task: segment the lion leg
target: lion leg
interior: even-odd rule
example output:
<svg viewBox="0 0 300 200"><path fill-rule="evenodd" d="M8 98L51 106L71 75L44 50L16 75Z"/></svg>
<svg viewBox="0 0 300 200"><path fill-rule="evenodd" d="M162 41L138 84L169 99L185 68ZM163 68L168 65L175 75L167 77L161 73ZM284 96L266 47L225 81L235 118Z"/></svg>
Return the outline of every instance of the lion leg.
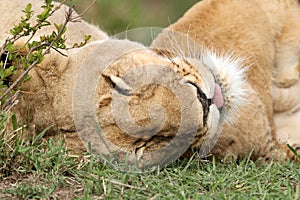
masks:
<svg viewBox="0 0 300 200"><path fill-rule="evenodd" d="M300 111L297 111L297 112L290 115L289 115L286 113L275 114L274 118L277 129L277 136L279 143L283 144L286 143L287 143L291 145L300 144L300 123L299 125L300 117Z"/></svg>
<svg viewBox="0 0 300 200"><path fill-rule="evenodd" d="M300 61L299 55L299 50L293 48L285 47L281 47L277 49L276 58L276 65L275 72L274 76L275 76L274 82L276 86L280 87L285 88L289 87L296 83L299 79L300 65L299 61Z"/></svg>
<svg viewBox="0 0 300 200"><path fill-rule="evenodd" d="M250 156L251 159L256 160L260 159L260 161L283 160L290 159L294 160L295 159L294 155L287 146L279 144L274 136L273 137L271 126L265 111L265 107L263 103L258 99L255 91L249 88L249 96L246 97L247 101L245 102L244 106L240 108L238 113L236 117L237 121L232 124L228 124L224 126L221 134L217 144L213 149L211 153L217 157L222 157L233 158L239 160L244 159Z"/></svg>
<svg viewBox="0 0 300 200"><path fill-rule="evenodd" d="M288 144L294 148L299 154L300 152L300 123L299 125L300 117L300 110L298 109L297 111L289 113L285 112L286 113L276 113L274 116L276 126L277 130L277 136L279 143L284 145Z"/></svg>
<svg viewBox="0 0 300 200"><path fill-rule="evenodd" d="M273 100L274 118L275 124L277 131L277 138L279 143L283 145L288 144L295 148L300 153L300 123L299 125L300 117L300 81L288 88L279 88L273 85L273 92L272 90Z"/></svg>

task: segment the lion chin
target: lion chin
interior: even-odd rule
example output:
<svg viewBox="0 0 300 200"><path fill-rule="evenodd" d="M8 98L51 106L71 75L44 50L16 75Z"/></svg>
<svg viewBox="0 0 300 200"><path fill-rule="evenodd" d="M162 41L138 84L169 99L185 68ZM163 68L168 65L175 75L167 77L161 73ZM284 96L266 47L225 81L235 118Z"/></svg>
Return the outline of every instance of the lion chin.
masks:
<svg viewBox="0 0 300 200"><path fill-rule="evenodd" d="M83 47L63 52L67 57L51 50L42 63L30 71L31 81L24 84L16 106L12 110L22 122L29 122L28 134L39 132L52 125L47 134L53 138L63 134L68 149L77 153L88 150L114 163L135 165L139 168L148 168L154 166L165 166L181 156L196 152L202 157L206 156L210 153L218 157L223 157L229 154L236 158L245 158L251 151L253 159L261 158L265 160L285 158L295 159L289 150L279 144L276 138L276 128L273 117L273 101L276 102L280 95L271 95L273 72L278 70L274 66L278 46L274 46L274 29L265 10L261 9L260 1L216 0L205 0L196 4L180 19L157 36L150 47L128 40L119 40L110 38L102 31L84 21L68 25L66 34L69 46L76 42L86 34L92 34L92 41ZM37 0L1 0L0 11L5 15L0 25L2 31L1 42L6 38L10 27L19 20L21 11L28 3L32 2L34 11L39 14L41 2ZM60 9L50 18L50 22L62 23L65 9ZM53 32L51 27L37 33L33 39L38 39L40 35ZM264 1L265 6L276 6Z"/></svg>

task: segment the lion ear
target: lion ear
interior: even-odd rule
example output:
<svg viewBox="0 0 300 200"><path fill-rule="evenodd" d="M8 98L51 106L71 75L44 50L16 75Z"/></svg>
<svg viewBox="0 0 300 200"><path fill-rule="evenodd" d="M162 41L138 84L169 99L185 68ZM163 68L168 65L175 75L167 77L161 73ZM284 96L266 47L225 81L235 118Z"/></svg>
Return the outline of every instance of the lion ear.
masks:
<svg viewBox="0 0 300 200"><path fill-rule="evenodd" d="M132 88L126 83L124 79L121 78L114 75L104 75L105 77L109 79L109 80L112 84L115 90L116 90L120 93L124 95L129 95L131 94Z"/></svg>

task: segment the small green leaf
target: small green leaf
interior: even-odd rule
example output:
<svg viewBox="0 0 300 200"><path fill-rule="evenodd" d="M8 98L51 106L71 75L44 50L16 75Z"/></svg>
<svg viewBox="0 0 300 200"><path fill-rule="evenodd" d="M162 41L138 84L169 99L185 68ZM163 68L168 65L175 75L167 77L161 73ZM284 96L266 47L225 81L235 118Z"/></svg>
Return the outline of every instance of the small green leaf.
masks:
<svg viewBox="0 0 300 200"><path fill-rule="evenodd" d="M4 78L6 78L11 75L12 75L13 72L15 68L13 67L15 66L10 66L10 67L4 70Z"/></svg>
<svg viewBox="0 0 300 200"><path fill-rule="evenodd" d="M90 35L85 35L85 41L89 41L90 40L92 36Z"/></svg>
<svg viewBox="0 0 300 200"><path fill-rule="evenodd" d="M57 31L59 32L63 26L62 24L58 24L54 23L54 25Z"/></svg>
<svg viewBox="0 0 300 200"><path fill-rule="evenodd" d="M33 13L32 8L32 4L30 3L24 8L26 9L22 10L26 15L26 19L24 19L24 21L28 21L32 16Z"/></svg>
<svg viewBox="0 0 300 200"><path fill-rule="evenodd" d="M26 8L22 11L26 13L31 12L32 6L32 4L30 3L25 7Z"/></svg>
<svg viewBox="0 0 300 200"><path fill-rule="evenodd" d="M51 5L52 1L53 0L45 0L45 4L49 6Z"/></svg>

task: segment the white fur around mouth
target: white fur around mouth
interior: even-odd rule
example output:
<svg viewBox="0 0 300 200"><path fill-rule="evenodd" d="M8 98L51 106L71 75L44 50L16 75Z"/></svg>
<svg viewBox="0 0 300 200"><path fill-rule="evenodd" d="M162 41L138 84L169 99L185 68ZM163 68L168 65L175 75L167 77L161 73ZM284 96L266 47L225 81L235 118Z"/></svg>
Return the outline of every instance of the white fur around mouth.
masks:
<svg viewBox="0 0 300 200"><path fill-rule="evenodd" d="M206 65L211 70L215 77L217 84L219 84L220 88L214 88L216 89L214 98L216 102L214 103L217 107L221 105L222 101L218 98L222 95L224 101L223 106L226 113L225 122L229 123L233 122L234 115L237 111L239 107L244 101L244 97L246 93L246 90L244 86L245 80L245 72L247 69L247 67L243 67L243 59L235 58L231 56L222 55L218 56L212 52L207 52L202 54L201 59L204 65ZM220 91L221 88L221 93L219 93Z"/></svg>

